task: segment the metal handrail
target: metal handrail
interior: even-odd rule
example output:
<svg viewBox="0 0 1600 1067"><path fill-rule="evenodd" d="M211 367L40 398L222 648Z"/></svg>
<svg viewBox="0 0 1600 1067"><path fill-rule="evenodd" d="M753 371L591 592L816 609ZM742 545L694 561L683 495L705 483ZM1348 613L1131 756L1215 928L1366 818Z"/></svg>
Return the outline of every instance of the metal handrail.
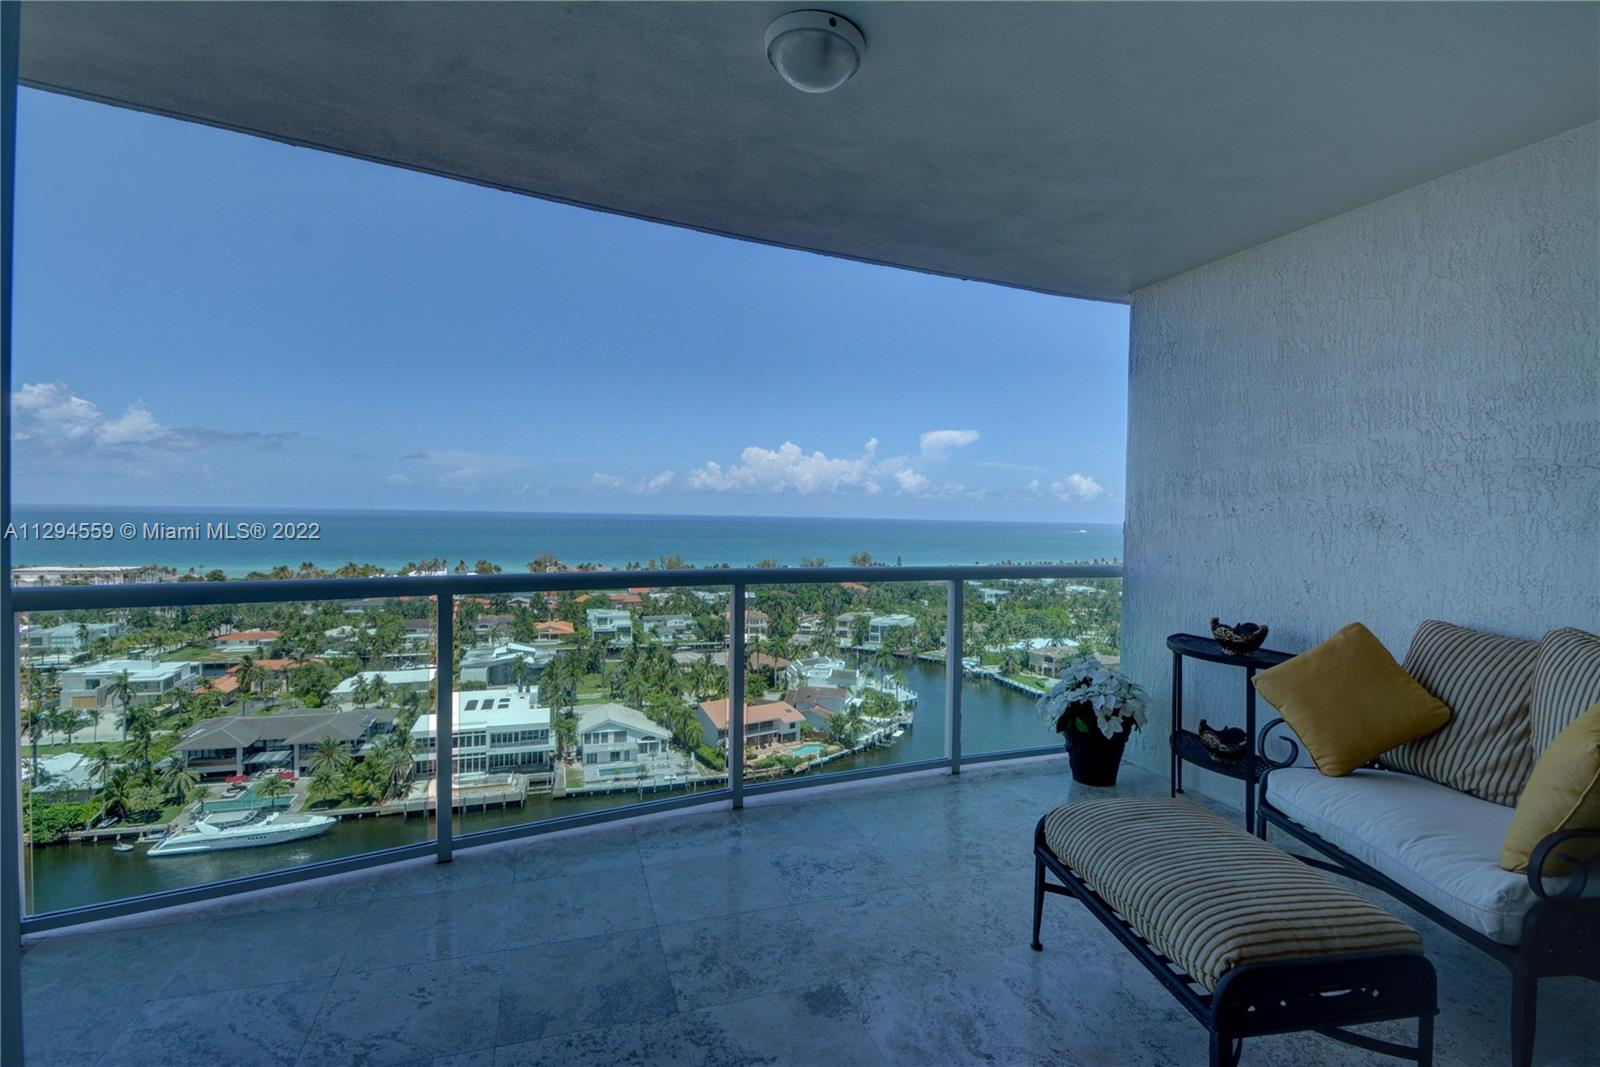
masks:
<svg viewBox="0 0 1600 1067"><path fill-rule="evenodd" d="M1009 565L729 568L617 571L550 571L537 573L391 576L234 581L183 581L89 585L15 585L11 592L12 607L15 612L98 609L170 607L350 599L477 595L619 589L648 585L656 588L882 582L985 581L1037 578L1121 578L1121 564L1027 564Z"/></svg>
<svg viewBox="0 0 1600 1067"><path fill-rule="evenodd" d="M963 582L1050 578L1122 578L1121 564L1025 564L1021 565L823 567L819 568L714 568L620 571L562 571L524 574L399 576L239 581L184 581L76 586L13 586L5 625L16 641L18 616L27 612L428 597L435 600L439 628L437 662L448 665L452 659L454 596L629 588L729 587L729 787L696 795L536 822L480 833L456 834L452 825L452 752L454 724L454 680L449 669L437 672L436 838L430 843L345 857L337 860L21 918L20 930L35 932L415 858L431 849L438 862L450 862L455 849L686 806L727 800L737 810L748 788L743 780L745 593L748 587L798 584L918 582L947 584L946 649L948 653L945 719L947 752L941 759L754 786L752 792L822 786L841 779L927 771L941 766L958 775L962 764L961 730ZM21 770L13 759L0 769L0 787L15 795ZM967 762L1036 755L1045 750L1037 748L967 757Z"/></svg>

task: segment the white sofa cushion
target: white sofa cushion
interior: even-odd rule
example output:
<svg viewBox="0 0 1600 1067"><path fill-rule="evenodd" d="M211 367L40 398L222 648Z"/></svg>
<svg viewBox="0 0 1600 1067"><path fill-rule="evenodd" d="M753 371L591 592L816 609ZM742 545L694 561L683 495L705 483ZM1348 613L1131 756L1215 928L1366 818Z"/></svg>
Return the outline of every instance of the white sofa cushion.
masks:
<svg viewBox="0 0 1600 1067"><path fill-rule="evenodd" d="M1506 871L1499 866L1500 851L1515 811L1415 776L1387 770L1360 769L1345 777L1328 777L1311 768L1294 767L1270 772L1266 793L1272 806L1306 828L1475 930L1502 944L1519 944L1524 916L1537 899L1524 876Z"/></svg>

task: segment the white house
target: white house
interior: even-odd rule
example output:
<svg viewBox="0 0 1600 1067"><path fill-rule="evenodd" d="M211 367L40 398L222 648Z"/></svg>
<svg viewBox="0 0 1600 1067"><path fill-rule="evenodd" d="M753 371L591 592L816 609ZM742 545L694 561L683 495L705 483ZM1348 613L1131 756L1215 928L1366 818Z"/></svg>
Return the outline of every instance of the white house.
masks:
<svg viewBox="0 0 1600 1067"><path fill-rule="evenodd" d="M592 608L586 610L586 619L591 632L612 642L620 642L630 640L633 634L631 613L625 610L604 608Z"/></svg>
<svg viewBox="0 0 1600 1067"><path fill-rule="evenodd" d="M201 676L201 664L189 661L163 661L112 659L63 671L59 675L61 686L59 705L61 709L85 709L106 707L105 693L121 674L126 673L134 692L132 703L136 704L155 699L179 689L192 689Z"/></svg>
<svg viewBox="0 0 1600 1067"><path fill-rule="evenodd" d="M23 628L22 635L25 649L33 656L52 655L70 655L87 649L91 643L99 639L115 637L120 631L120 624L113 622L97 623L64 623L54 626L28 626Z"/></svg>
<svg viewBox="0 0 1600 1067"><path fill-rule="evenodd" d="M505 687L454 694L455 729L452 737L455 772L512 771L549 772L553 748L550 709L538 703L538 686L525 688ZM437 727L435 714L420 715L412 729L417 774L426 776L435 774L437 755Z"/></svg>
<svg viewBox="0 0 1600 1067"><path fill-rule="evenodd" d="M523 660L535 675L555 658L556 650L552 642L539 645L508 642L503 644L479 646L468 650L463 654L460 667L462 683L473 682L481 683L491 687L517 684L517 660Z"/></svg>
<svg viewBox="0 0 1600 1067"><path fill-rule="evenodd" d="M211 643L211 648L223 652L256 654L278 640L280 636L279 630L250 630L248 631L234 631L220 634L214 637Z"/></svg>
<svg viewBox="0 0 1600 1067"><path fill-rule="evenodd" d="M897 632L916 628L916 618L902 612L878 616L873 616L869 621L868 644L878 645L903 639L908 636Z"/></svg>
<svg viewBox="0 0 1600 1067"><path fill-rule="evenodd" d="M664 755L668 748L669 732L636 709L612 703L585 706L579 710L579 751L585 768L604 768L596 773L601 777L637 774L639 760Z"/></svg>
<svg viewBox="0 0 1600 1067"><path fill-rule="evenodd" d="M354 702L357 685L363 677L369 680L381 678L390 692L409 690L426 692L435 678L436 667L430 667L384 670L370 670L345 678L331 692L330 697L340 702Z"/></svg>
<svg viewBox="0 0 1600 1067"><path fill-rule="evenodd" d="M676 643L695 640L697 632L693 617L689 615L652 615L641 618L641 627L646 634L666 643Z"/></svg>

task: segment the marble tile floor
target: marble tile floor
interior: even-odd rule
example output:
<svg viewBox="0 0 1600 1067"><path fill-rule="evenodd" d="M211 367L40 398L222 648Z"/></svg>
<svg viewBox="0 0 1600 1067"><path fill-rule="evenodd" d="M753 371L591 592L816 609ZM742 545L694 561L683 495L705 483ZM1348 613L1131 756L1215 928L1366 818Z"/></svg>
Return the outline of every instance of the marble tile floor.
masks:
<svg viewBox="0 0 1600 1067"><path fill-rule="evenodd" d="M968 768L959 778L929 773L755 799L737 815L720 806L465 851L447 866L423 861L39 936L23 949L26 1067L507 1067L649 1065L1072 1065L1140 1067L1205 1063L1204 1033L1094 919L1067 898L1046 900L1045 953L1030 952L1031 833L1038 816L1075 794L1061 757ZM1507 1063L1507 976L1502 968L1396 903L1356 886L1420 928L1441 978L1438 1063L1474 1067ZM1544 983L1537 1063L1592 1066L1600 986L1573 980ZM1309 1034L1248 1042L1245 1065L1352 1065L1386 1061ZM1120 792L1164 792L1165 783L1128 765ZM1398 1023L1372 1032L1409 1040Z"/></svg>

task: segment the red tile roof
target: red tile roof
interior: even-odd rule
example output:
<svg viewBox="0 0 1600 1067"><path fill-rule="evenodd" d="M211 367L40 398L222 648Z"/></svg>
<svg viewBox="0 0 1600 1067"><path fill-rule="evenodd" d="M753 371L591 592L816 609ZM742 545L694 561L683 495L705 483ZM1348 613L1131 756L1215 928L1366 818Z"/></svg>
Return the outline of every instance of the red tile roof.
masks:
<svg viewBox="0 0 1600 1067"><path fill-rule="evenodd" d="M777 719L786 723L801 723L805 721L803 714L786 702L780 701L748 706L745 712L746 723L752 723ZM717 700L701 702L699 706L718 730L726 730L728 726L729 702L726 698Z"/></svg>

